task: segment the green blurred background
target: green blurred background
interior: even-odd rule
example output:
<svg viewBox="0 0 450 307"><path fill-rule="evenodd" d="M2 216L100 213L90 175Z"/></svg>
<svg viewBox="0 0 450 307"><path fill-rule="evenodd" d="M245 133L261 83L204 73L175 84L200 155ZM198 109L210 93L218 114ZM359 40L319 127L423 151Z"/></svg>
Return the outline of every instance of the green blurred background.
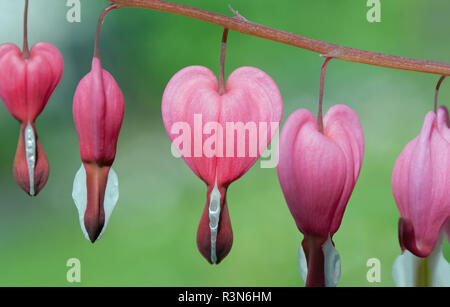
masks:
<svg viewBox="0 0 450 307"><path fill-rule="evenodd" d="M286 206L274 169L261 169L258 162L244 177L230 186L228 200L234 235L234 243L230 254L219 266L211 266L199 254L195 243L197 226L205 203L206 188L181 159L172 158L169 141L161 121L160 104L165 86L173 74L187 65L204 65L218 73L221 27L177 15L141 9L129 8L111 12L103 25L101 40L101 56L104 67L114 75L125 95L126 111L114 167L119 176L120 198L104 237L93 245L84 238L80 228L77 211L71 197L73 178L80 165L78 142L72 119L72 99L77 83L90 69L97 18L107 1L81 0L82 23L67 23L65 0L30 0L29 42L48 41L59 48L65 60L65 72L61 82L37 122L38 133L50 161L51 175L45 188L37 198L29 198L16 184L11 172L20 127L2 104L0 111L0 285L47 285L66 286L67 259L75 257L81 260L81 285L100 286L302 286L303 282L297 270L297 250L302 238ZM400 253L397 237L398 212L392 196L390 182L392 169L396 158L406 143L419 133L425 113L432 109L434 89L438 76L369 66L335 60L328 67L324 103L326 109L335 104L346 104L354 108L360 117L366 140L366 152L360 177L334 241L343 261L340 286L393 286L391 270L394 260ZM290 1L284 0L194 0L178 2L228 15L230 4L249 20L307 36L357 48L405 56L450 62L450 2L446 0L382 1L382 22L370 24L366 19L366 0L340 0ZM283 96L285 110L283 120L297 108L307 108L315 112L318 98L319 72L322 61L318 54L231 31L229 38L226 68L227 74L240 66L254 66L264 70L277 82ZM23 1L0 0L0 41L22 44ZM370 284L366 278L368 258L381 259L381 283ZM448 106L450 87L444 82L439 101ZM446 257L450 259L450 248L445 244Z"/></svg>

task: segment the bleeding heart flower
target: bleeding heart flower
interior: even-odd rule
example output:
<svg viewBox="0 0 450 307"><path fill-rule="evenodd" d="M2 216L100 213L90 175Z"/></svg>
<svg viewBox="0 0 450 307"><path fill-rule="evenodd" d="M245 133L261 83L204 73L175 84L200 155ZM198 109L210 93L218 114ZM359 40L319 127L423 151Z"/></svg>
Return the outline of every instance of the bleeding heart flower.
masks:
<svg viewBox="0 0 450 307"><path fill-rule="evenodd" d="M396 161L392 177L392 190L398 208L402 216L399 223L399 238L402 250L406 249L418 257L428 257L434 249L439 236L450 216L450 132L448 110L444 107L440 107L437 111L437 115L431 111L426 115L420 135L408 143Z"/></svg>
<svg viewBox="0 0 450 307"><path fill-rule="evenodd" d="M76 90L74 97L73 111L75 124L79 136L81 158L83 163L75 178L73 196L79 212L81 226L86 238L94 242L103 234L113 209L118 199L118 185L117 176L111 167L115 158L117 142L124 115L124 97L114 78L106 70L102 69L99 57L94 57L91 71L80 82Z"/></svg>
<svg viewBox="0 0 450 307"><path fill-rule="evenodd" d="M324 120L324 133L319 133L316 119L310 111L303 109L295 112L288 119L280 136L280 161L278 167L278 174L281 186L290 210L300 231L305 234L333 235L339 228L345 208L350 197L359 174L364 152L364 139L359 120L355 112L345 105L335 105L326 113Z"/></svg>
<svg viewBox="0 0 450 307"><path fill-rule="evenodd" d="M64 64L62 56L54 46L48 43L40 42L33 47L29 53L26 47L23 53L16 45L10 44L0 45L0 97L4 102L10 114L20 122L20 134L14 162L14 175L17 182L23 190L32 196L37 195L47 182L49 171L47 158L37 136L35 125L35 121L46 105L51 95L62 77Z"/></svg>
<svg viewBox="0 0 450 307"><path fill-rule="evenodd" d="M162 101L162 116L167 133L185 161L195 174L207 184L207 199L197 234L197 245L203 256L211 263L219 263L230 251L232 243L232 229L226 199L226 193L229 185L246 173L266 148L275 134L282 116L282 98L277 86L267 74L257 68L249 67L238 68L229 77L224 94L218 94L218 82L216 76L207 68L200 66L192 66L183 69L173 76L165 90ZM181 145L178 141L180 130L188 134ZM244 134L239 137L239 128L248 128L248 135ZM209 135L203 140L203 134Z"/></svg>
<svg viewBox="0 0 450 307"><path fill-rule="evenodd" d="M334 251L332 237L339 227L347 204L359 175L364 153L364 141L363 132L357 115L352 109L344 105L337 105L330 108L324 118L324 133L319 132L317 122L312 113L304 109L299 110L290 115L284 126L280 136L280 154L278 168L278 177L287 203L299 230L305 235L300 253L305 253L309 268L317 265L321 273L314 269L314 274L323 275L324 266L335 266L339 258L333 255L334 263L328 264L327 253L324 260L324 250ZM333 281L320 280L321 285L337 283L339 273L334 272ZM312 282L318 278L308 275L307 285L319 285ZM300 267L301 271L306 272L306 268Z"/></svg>

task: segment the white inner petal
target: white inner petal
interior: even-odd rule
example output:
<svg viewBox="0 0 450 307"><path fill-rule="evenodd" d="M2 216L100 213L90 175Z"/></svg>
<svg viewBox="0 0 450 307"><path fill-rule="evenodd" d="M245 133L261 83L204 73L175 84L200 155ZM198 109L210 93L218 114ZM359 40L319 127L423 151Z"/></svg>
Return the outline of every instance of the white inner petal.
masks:
<svg viewBox="0 0 450 307"><path fill-rule="evenodd" d="M307 265L306 257L302 244L300 244L298 251L298 268L301 276L305 283L306 283L308 270Z"/></svg>
<svg viewBox="0 0 450 307"><path fill-rule="evenodd" d="M81 228L86 239L90 240L84 224L84 216L86 212L87 204L86 172L83 163L80 168L76 174L74 179L72 196L79 213L79 219ZM114 170L110 168L104 197L104 201L105 223L103 228L97 240L101 238L107 226L111 216L112 212L115 207L119 197L118 177Z"/></svg>
<svg viewBox="0 0 450 307"><path fill-rule="evenodd" d="M29 176L29 193L32 197L33 196L35 195L34 184L34 172L36 160L36 141L34 131L30 123L28 123L25 129L25 136L24 134L25 142L26 157Z"/></svg>
<svg viewBox="0 0 450 307"><path fill-rule="evenodd" d="M393 278L396 285L400 287L412 287L416 285L416 276L420 260L421 259L415 256L407 250L403 254L396 258L393 267Z"/></svg>
<svg viewBox="0 0 450 307"><path fill-rule="evenodd" d="M324 253L325 259L324 267L325 275L325 283L326 287L336 287L341 275L341 263L339 254L332 243L330 235L327 240L322 247Z"/></svg>
<svg viewBox="0 0 450 307"><path fill-rule="evenodd" d="M322 246L322 250L324 254L324 261L325 287L336 287L341 275L341 263L339 254L333 245L330 236L329 236L326 242ZM308 270L306 256L301 243L298 250L298 268L303 280L306 282L307 278Z"/></svg>
<svg viewBox="0 0 450 307"><path fill-rule="evenodd" d="M427 258L428 271L429 275L427 279L429 280L430 286L437 287L446 287L450 286L450 265L443 256L442 243L443 245L443 233L442 233L432 253ZM400 287L412 287L417 286L417 277L420 263L423 259L416 256L407 250L396 259L393 266L393 277L396 285Z"/></svg>
<svg viewBox="0 0 450 307"><path fill-rule="evenodd" d="M214 265L217 262L216 247L218 228L220 216L221 207L220 206L220 201L221 195L216 182L214 187L210 195L209 214L209 224L211 236L211 261Z"/></svg>
<svg viewBox="0 0 450 307"><path fill-rule="evenodd" d="M431 286L436 287L450 287L450 263L448 263L444 257L443 252L443 233L440 238L436 244L435 248L431 255L428 257L429 263Z"/></svg>

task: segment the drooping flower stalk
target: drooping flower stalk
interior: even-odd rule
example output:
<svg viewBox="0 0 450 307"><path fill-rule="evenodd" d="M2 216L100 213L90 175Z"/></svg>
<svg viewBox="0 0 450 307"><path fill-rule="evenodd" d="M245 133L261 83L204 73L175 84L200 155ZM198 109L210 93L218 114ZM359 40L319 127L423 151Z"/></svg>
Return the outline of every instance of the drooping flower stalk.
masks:
<svg viewBox="0 0 450 307"><path fill-rule="evenodd" d="M219 89L218 91L219 95L223 95L225 92L225 69L226 49L227 40L228 38L228 33L229 31L226 27L223 32L221 48L220 59L220 63L219 84Z"/></svg>
<svg viewBox="0 0 450 307"><path fill-rule="evenodd" d="M438 96L440 88L440 87L442 83L446 77L447 76L441 76L437 83L435 91L434 108L434 112L437 113L438 105Z"/></svg>
<svg viewBox="0 0 450 307"><path fill-rule="evenodd" d="M51 44L44 42L37 43L30 51L28 45L28 0L25 1L24 18L23 51L21 51L16 45L8 43L0 46L0 96L10 114L20 122L20 134L14 161L14 177L21 188L31 196L37 195L46 184L49 174L49 167L47 158L37 135L35 125L35 120L43 110L62 77L64 66L63 58L57 49Z"/></svg>
<svg viewBox="0 0 450 307"><path fill-rule="evenodd" d="M24 59L28 59L30 56L28 42L28 14L29 0L25 0L24 20L24 28L23 47L22 56Z"/></svg>
<svg viewBox="0 0 450 307"><path fill-rule="evenodd" d="M83 164L75 177L73 189L73 197L79 213L81 227L87 239L94 243L104 233L109 219L118 199L118 182L117 175L111 167L115 159L117 142L124 115L124 98L122 92L111 74L102 68L99 52L99 38L101 26L107 13L119 6L113 4L104 9L99 18L91 71L80 81L74 96L73 113L80 144L80 153Z"/></svg>
<svg viewBox="0 0 450 307"><path fill-rule="evenodd" d="M94 57L100 59L99 48L99 43L100 37L101 27L107 14L112 10L114 9L118 9L120 7L116 4L112 4L108 6L102 11L102 12L98 20L97 26L96 37L94 47Z"/></svg>
<svg viewBox="0 0 450 307"><path fill-rule="evenodd" d="M323 63L321 68L320 79L319 99L318 108L318 113L317 117L318 127L319 132L323 133L323 99L324 87L326 71L328 63L332 58L333 57L325 56L325 59Z"/></svg>

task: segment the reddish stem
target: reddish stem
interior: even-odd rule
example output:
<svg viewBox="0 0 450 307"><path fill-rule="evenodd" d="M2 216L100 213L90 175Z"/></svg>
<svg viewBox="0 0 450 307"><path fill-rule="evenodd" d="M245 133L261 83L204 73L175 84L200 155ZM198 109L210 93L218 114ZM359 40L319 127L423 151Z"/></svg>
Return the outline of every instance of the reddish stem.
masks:
<svg viewBox="0 0 450 307"><path fill-rule="evenodd" d="M220 65L219 85L219 89L218 91L219 95L223 95L225 92L225 78L224 73L225 68L226 48L227 42L229 29L225 28L223 32L222 40L221 44Z"/></svg>
<svg viewBox="0 0 450 307"><path fill-rule="evenodd" d="M23 44L23 48L22 57L25 59L29 59L30 57L30 53L28 43L28 14L29 0L25 0L24 20L24 27Z"/></svg>
<svg viewBox="0 0 450 307"><path fill-rule="evenodd" d="M237 32L287 44L322 54L327 54L336 53L335 58L347 61L356 62L391 68L444 75L450 76L450 63L395 56L351 48L314 39L288 32L272 28L239 18L230 17L200 9L195 8L181 4L158 0L107 0L117 4L121 7L139 7L168 12L206 21Z"/></svg>
<svg viewBox="0 0 450 307"><path fill-rule="evenodd" d="M99 39L101 28L101 24L102 26L105 17L111 10L119 8L119 5L115 4L111 4L104 9L101 14L98 21L96 37L94 51L94 57L99 58Z"/></svg>
<svg viewBox="0 0 450 307"><path fill-rule="evenodd" d="M306 284L307 287L325 287L325 278L324 265L325 261L322 247L325 242L328 238L326 236L316 235L305 235L302 244L305 253L308 269Z"/></svg>
<svg viewBox="0 0 450 307"><path fill-rule="evenodd" d="M323 133L323 98L324 84L326 71L328 63L333 57L327 56L325 56L325 59L323 63L321 68L320 79L319 101L318 110L317 120L318 124L318 128L319 132Z"/></svg>
<svg viewBox="0 0 450 307"><path fill-rule="evenodd" d="M446 76L441 76L436 86L435 95L434 108L434 112L437 113L438 103L438 96L440 87L442 83Z"/></svg>

